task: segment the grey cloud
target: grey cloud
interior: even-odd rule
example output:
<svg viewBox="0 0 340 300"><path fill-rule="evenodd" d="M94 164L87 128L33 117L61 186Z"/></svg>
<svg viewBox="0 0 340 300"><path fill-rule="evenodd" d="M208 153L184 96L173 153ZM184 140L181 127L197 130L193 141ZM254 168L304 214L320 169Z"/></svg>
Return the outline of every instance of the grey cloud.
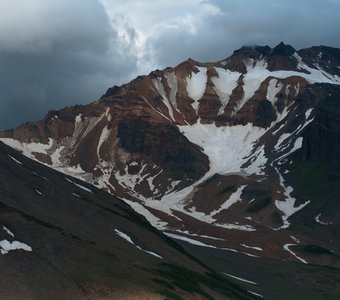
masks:
<svg viewBox="0 0 340 300"><path fill-rule="evenodd" d="M340 41L338 37L339 28L338 13L340 9L340 2L333 0L316 1L312 0L287 1L275 0L268 1L258 0L241 1L237 0L205 0L204 3L209 3L219 8L221 13L213 16L209 15L196 22L196 34L192 34L184 28L169 28L148 40L148 47L157 60L158 64L163 66L176 64L189 57L202 61L214 61L222 59L230 55L232 51L245 45L265 45L274 46L282 41L290 44L298 49L315 45L326 45L340 48Z"/></svg>
<svg viewBox="0 0 340 300"><path fill-rule="evenodd" d="M22 122L43 117L48 110L61 108L68 105L86 103L99 98L107 88L115 83L122 83L132 77L136 71L137 57L127 44L122 44L118 38L117 33L111 26L102 5L96 0L75 0L71 1L61 0L32 0L33 7L32 12L21 20L19 11L16 19L12 20L5 19L13 17L10 12L6 16L6 10L0 11L0 25L0 42L0 129L16 126Z"/></svg>
<svg viewBox="0 0 340 300"><path fill-rule="evenodd" d="M265 45L274 46L282 41L298 48L323 44L340 48L338 13L340 9L340 2L336 0L285 0L219 0L185 1L177 1L175 6L170 0L155 4L145 3L135 0L129 0L123 5L117 0L4 0L0 2L0 129L16 126L21 122L40 118L50 109L57 109L67 105L86 103L96 99L110 86L126 82L134 77L155 67L173 66L190 57L200 61L217 61L225 58L243 45ZM100 1L110 3L110 21ZM146 42L142 46L138 45L138 36L144 37ZM212 6L217 10L209 10Z"/></svg>

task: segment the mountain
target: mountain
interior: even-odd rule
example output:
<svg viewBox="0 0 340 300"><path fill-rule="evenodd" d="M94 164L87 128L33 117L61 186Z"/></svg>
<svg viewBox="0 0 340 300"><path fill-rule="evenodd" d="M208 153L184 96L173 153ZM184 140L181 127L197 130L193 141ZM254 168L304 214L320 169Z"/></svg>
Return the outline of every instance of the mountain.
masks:
<svg viewBox="0 0 340 300"><path fill-rule="evenodd" d="M86 183L53 170L31 160L0 142L0 254L1 274L0 279L1 299L165 299L255 299L256 297L199 261L170 239L152 227L144 218L133 211L127 204L113 196Z"/></svg>
<svg viewBox="0 0 340 300"><path fill-rule="evenodd" d="M88 105L68 107L59 111L50 111L43 120L23 124L16 128L1 132L0 137L4 143L19 150L28 157L69 175L79 178L122 199L170 237L208 246L267 258L284 259L339 268L340 242L338 237L340 214L338 207L340 188L340 50L324 46L298 50L282 43L274 47L243 47L224 60L213 63L202 63L189 59L175 67L152 72L147 76L141 76L127 84L110 88L99 100Z"/></svg>

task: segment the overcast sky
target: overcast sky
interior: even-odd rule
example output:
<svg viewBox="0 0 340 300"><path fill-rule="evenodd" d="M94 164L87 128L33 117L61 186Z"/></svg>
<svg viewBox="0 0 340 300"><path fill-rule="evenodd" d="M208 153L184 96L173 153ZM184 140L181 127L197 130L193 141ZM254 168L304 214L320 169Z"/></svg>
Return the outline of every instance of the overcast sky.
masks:
<svg viewBox="0 0 340 300"><path fill-rule="evenodd" d="M273 47L281 41L292 45L297 49L321 44L340 48L339 27L340 0L175 0L0 0L0 129L13 127L23 122L42 118L48 110L76 104L83 104L97 99L112 85L125 83L139 75L148 73L153 69L176 65L189 57L201 61L217 61L225 58L243 45L268 45Z"/></svg>

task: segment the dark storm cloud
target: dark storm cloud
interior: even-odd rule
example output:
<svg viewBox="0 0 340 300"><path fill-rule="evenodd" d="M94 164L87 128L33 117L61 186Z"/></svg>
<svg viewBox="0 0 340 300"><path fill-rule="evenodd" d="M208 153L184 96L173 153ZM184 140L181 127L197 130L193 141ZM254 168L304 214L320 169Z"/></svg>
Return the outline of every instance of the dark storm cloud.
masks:
<svg viewBox="0 0 340 300"><path fill-rule="evenodd" d="M136 55L118 40L116 31L111 27L105 11L101 4L95 0L20 0L4 0L0 5L0 128L7 128L18 125L18 123L43 117L48 110L59 108L67 105L83 103L98 99L109 86L127 79L136 68Z"/></svg>
<svg viewBox="0 0 340 300"><path fill-rule="evenodd" d="M187 30L184 26L170 27L150 38L148 42L149 48L162 66L176 64L189 57L202 61L215 61L227 57L234 50L246 45L265 45L274 46L282 41L292 45L297 49L321 44L340 48L339 32L340 28L338 13L340 9L340 1L332 0L315 1L311 0L267 0L205 0L200 3L213 5L219 9L219 13L212 15L206 14L192 24L197 28L194 33Z"/></svg>
<svg viewBox="0 0 340 300"><path fill-rule="evenodd" d="M173 66L190 57L200 61L217 61L225 58L243 45L265 45L274 46L282 41L290 44L297 49L322 44L340 48L338 13L340 9L340 0L164 0L160 1L118 0L0 0L0 129L16 126L20 122L41 118L50 109L57 109L67 105L86 103L96 99L110 86L126 82L139 74L148 73L151 69Z"/></svg>

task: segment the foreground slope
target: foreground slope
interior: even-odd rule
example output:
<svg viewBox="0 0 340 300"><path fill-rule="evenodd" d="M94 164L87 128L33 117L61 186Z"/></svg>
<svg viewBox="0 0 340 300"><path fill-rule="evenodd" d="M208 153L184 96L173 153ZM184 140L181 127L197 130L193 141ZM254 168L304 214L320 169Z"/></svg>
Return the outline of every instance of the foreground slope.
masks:
<svg viewBox="0 0 340 300"><path fill-rule="evenodd" d="M340 155L340 50L322 46L297 51L290 46L282 43L275 47L245 47L236 51L227 59L214 63L200 63L190 59L173 68L155 71L146 76L142 76L123 86L110 88L100 100L85 106L77 106L49 112L43 120L22 125L17 128L0 133L1 140L30 157L68 174L79 177L124 199L136 210L146 216L151 223L174 237L199 242L212 247L225 248L253 255L287 259L332 266L339 266L340 241L338 237L340 211L338 207Z"/></svg>
<svg viewBox="0 0 340 300"><path fill-rule="evenodd" d="M254 299L252 295L206 267L165 236L156 230L141 216L135 213L128 205L107 193L74 178L66 176L29 159L0 142L0 260L1 270L0 281L1 299L165 299Z"/></svg>

